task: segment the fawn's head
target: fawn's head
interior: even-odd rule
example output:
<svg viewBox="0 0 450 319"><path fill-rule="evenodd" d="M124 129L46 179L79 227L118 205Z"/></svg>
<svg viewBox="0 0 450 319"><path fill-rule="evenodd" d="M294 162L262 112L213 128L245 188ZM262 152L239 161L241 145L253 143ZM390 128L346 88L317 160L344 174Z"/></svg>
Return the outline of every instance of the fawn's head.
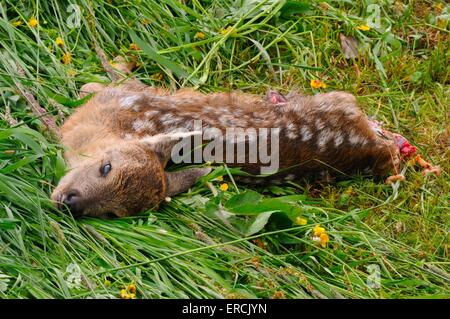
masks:
<svg viewBox="0 0 450 319"><path fill-rule="evenodd" d="M119 142L89 157L83 158L77 166L72 168L61 180L54 191L51 198L59 209L68 208L75 217L87 216L98 217L121 217L135 215L146 209L157 207L164 198L184 191L194 184L199 177L206 174L211 170L207 168L193 168L171 173L165 172L164 167L170 158L171 150L175 142L182 136L174 134L172 135L159 135L144 139Z"/></svg>

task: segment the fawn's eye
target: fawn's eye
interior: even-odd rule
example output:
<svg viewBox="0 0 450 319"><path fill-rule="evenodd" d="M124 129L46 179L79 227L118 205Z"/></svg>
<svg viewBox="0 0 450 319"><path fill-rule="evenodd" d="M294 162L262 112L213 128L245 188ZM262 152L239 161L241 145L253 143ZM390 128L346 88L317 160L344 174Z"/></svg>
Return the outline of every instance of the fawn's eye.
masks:
<svg viewBox="0 0 450 319"><path fill-rule="evenodd" d="M101 172L102 177L104 177L110 172L112 168L111 164L107 163L109 164L102 165L100 169L100 174Z"/></svg>

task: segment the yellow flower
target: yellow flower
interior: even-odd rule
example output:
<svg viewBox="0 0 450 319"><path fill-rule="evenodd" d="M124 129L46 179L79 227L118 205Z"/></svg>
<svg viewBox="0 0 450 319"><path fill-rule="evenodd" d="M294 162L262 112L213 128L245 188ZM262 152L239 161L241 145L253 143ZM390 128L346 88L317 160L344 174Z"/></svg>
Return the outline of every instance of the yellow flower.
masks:
<svg viewBox="0 0 450 319"><path fill-rule="evenodd" d="M28 22L28 25L33 28L37 26L38 24L38 20L33 17L34 18L30 18Z"/></svg>
<svg viewBox="0 0 450 319"><path fill-rule="evenodd" d="M285 297L285 295L283 291L277 291L272 295L271 299L284 299Z"/></svg>
<svg viewBox="0 0 450 319"><path fill-rule="evenodd" d="M133 284L129 284L126 289L121 289L120 293L120 297L123 299L135 299L136 297L136 286Z"/></svg>
<svg viewBox="0 0 450 319"><path fill-rule="evenodd" d="M204 33L202 32L197 32L194 37L194 39L200 39L200 40L205 38L206 37Z"/></svg>
<svg viewBox="0 0 450 319"><path fill-rule="evenodd" d="M370 26L366 25L360 25L356 27L358 30L365 31L369 31L371 29Z"/></svg>
<svg viewBox="0 0 450 319"><path fill-rule="evenodd" d="M321 227L320 225L316 225L313 229L313 235L316 236L320 236L325 233L326 233L326 232L325 228Z"/></svg>
<svg viewBox="0 0 450 319"><path fill-rule="evenodd" d="M126 289L122 289L120 292L120 297L123 299L129 299L128 296L128 291L127 293Z"/></svg>
<svg viewBox="0 0 450 319"><path fill-rule="evenodd" d="M55 41L56 45L62 47L64 46L64 42L62 38L61 37L57 37Z"/></svg>
<svg viewBox="0 0 450 319"><path fill-rule="evenodd" d="M329 241L329 237L327 233L322 233L319 238L320 238L320 245L324 248L326 247Z"/></svg>
<svg viewBox="0 0 450 319"><path fill-rule="evenodd" d="M131 285L128 285L127 289L129 293L134 294L136 294L136 286L133 284L129 284Z"/></svg>
<svg viewBox="0 0 450 319"><path fill-rule="evenodd" d="M442 29L445 29L447 25L447 21L449 20L442 18L438 18L437 21L436 25L438 25L436 26Z"/></svg>
<svg viewBox="0 0 450 319"><path fill-rule="evenodd" d="M353 194L353 190L352 186L350 186L345 190L345 194L349 195Z"/></svg>
<svg viewBox="0 0 450 319"><path fill-rule="evenodd" d="M117 65L115 61L113 60L109 60L109 63L112 67L117 68Z"/></svg>
<svg viewBox="0 0 450 319"><path fill-rule="evenodd" d="M67 72L67 75L70 77L74 77L77 73L77 71L73 69L69 69Z"/></svg>
<svg viewBox="0 0 450 319"><path fill-rule="evenodd" d="M325 88L327 87L325 83L319 80L314 80L314 79L310 81L310 86L313 88Z"/></svg>
<svg viewBox="0 0 450 319"><path fill-rule="evenodd" d="M138 45L134 43L131 43L129 47L131 49L129 50L134 50L139 51L140 49Z"/></svg>
<svg viewBox="0 0 450 319"><path fill-rule="evenodd" d="M438 4L435 4L434 8L437 14L441 14L443 10L443 5L440 3L436 3Z"/></svg>
<svg viewBox="0 0 450 319"><path fill-rule="evenodd" d="M63 54L62 59L62 63L67 65L68 64L72 63L71 62L72 57L70 52L67 51Z"/></svg>
<svg viewBox="0 0 450 319"><path fill-rule="evenodd" d="M295 224L299 225L303 225L302 226L307 224L307 219L299 216L297 218L296 216L295 223Z"/></svg>
<svg viewBox="0 0 450 319"><path fill-rule="evenodd" d="M223 35L227 35L225 34L231 33L235 30L234 29L232 26L228 26L227 28L219 30L219 34L220 32Z"/></svg>
<svg viewBox="0 0 450 319"><path fill-rule="evenodd" d="M227 183L221 183L219 189L220 187L220 190L224 191L224 192L228 190L229 187Z"/></svg>
<svg viewBox="0 0 450 319"><path fill-rule="evenodd" d="M18 20L12 23L12 25L16 27L17 27L23 24L22 20Z"/></svg>
<svg viewBox="0 0 450 319"><path fill-rule="evenodd" d="M162 81L164 78L164 74L161 72L159 72L154 74L150 77L155 80Z"/></svg>
<svg viewBox="0 0 450 319"><path fill-rule="evenodd" d="M223 181L223 176L220 176L218 177L217 178L218 181Z"/></svg>

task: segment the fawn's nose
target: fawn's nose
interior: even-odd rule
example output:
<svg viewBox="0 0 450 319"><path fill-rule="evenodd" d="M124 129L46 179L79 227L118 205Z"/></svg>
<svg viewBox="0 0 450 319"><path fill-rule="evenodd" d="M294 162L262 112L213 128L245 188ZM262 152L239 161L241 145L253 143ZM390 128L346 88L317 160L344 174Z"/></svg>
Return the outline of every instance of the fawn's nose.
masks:
<svg viewBox="0 0 450 319"><path fill-rule="evenodd" d="M69 190L69 191L60 195L58 206L59 209L62 210L67 207L71 213L74 217L80 216L82 214L82 210L80 206L81 196L80 197L80 192L76 190Z"/></svg>

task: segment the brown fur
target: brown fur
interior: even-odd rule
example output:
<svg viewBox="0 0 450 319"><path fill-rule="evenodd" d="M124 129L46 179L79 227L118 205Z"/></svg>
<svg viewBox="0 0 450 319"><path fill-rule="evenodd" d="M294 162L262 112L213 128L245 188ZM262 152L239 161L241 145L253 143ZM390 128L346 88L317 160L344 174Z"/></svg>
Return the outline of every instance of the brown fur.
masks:
<svg viewBox="0 0 450 319"><path fill-rule="evenodd" d="M297 178L327 174L336 175L348 175L363 171L376 175L384 175L389 171L398 172L399 158L398 150L391 136L386 139L379 136L372 130L366 117L357 106L355 97L345 92L333 92L309 96L294 94L286 97L286 102L276 105L258 96L238 92L226 93L203 94L186 89L170 94L164 90L148 87L133 79L119 86L85 85L82 90L98 93L71 116L61 129L63 143L67 148L65 156L71 170L61 181L51 197L57 202L61 202L68 193L75 190L79 198L81 215L99 216L110 213L120 216L128 216L158 205L165 197L188 189L206 170L196 169L170 174L163 171L169 158L167 140L146 138L160 134L170 134L177 126L192 130L192 120L202 120L204 127L216 127L223 131L228 127L255 128L280 127L280 169L290 169L277 174L276 178L289 176ZM261 163L229 164L229 166L240 166L243 170L253 174L258 174ZM106 177L102 177L99 170L104 162L112 163L112 170Z"/></svg>

